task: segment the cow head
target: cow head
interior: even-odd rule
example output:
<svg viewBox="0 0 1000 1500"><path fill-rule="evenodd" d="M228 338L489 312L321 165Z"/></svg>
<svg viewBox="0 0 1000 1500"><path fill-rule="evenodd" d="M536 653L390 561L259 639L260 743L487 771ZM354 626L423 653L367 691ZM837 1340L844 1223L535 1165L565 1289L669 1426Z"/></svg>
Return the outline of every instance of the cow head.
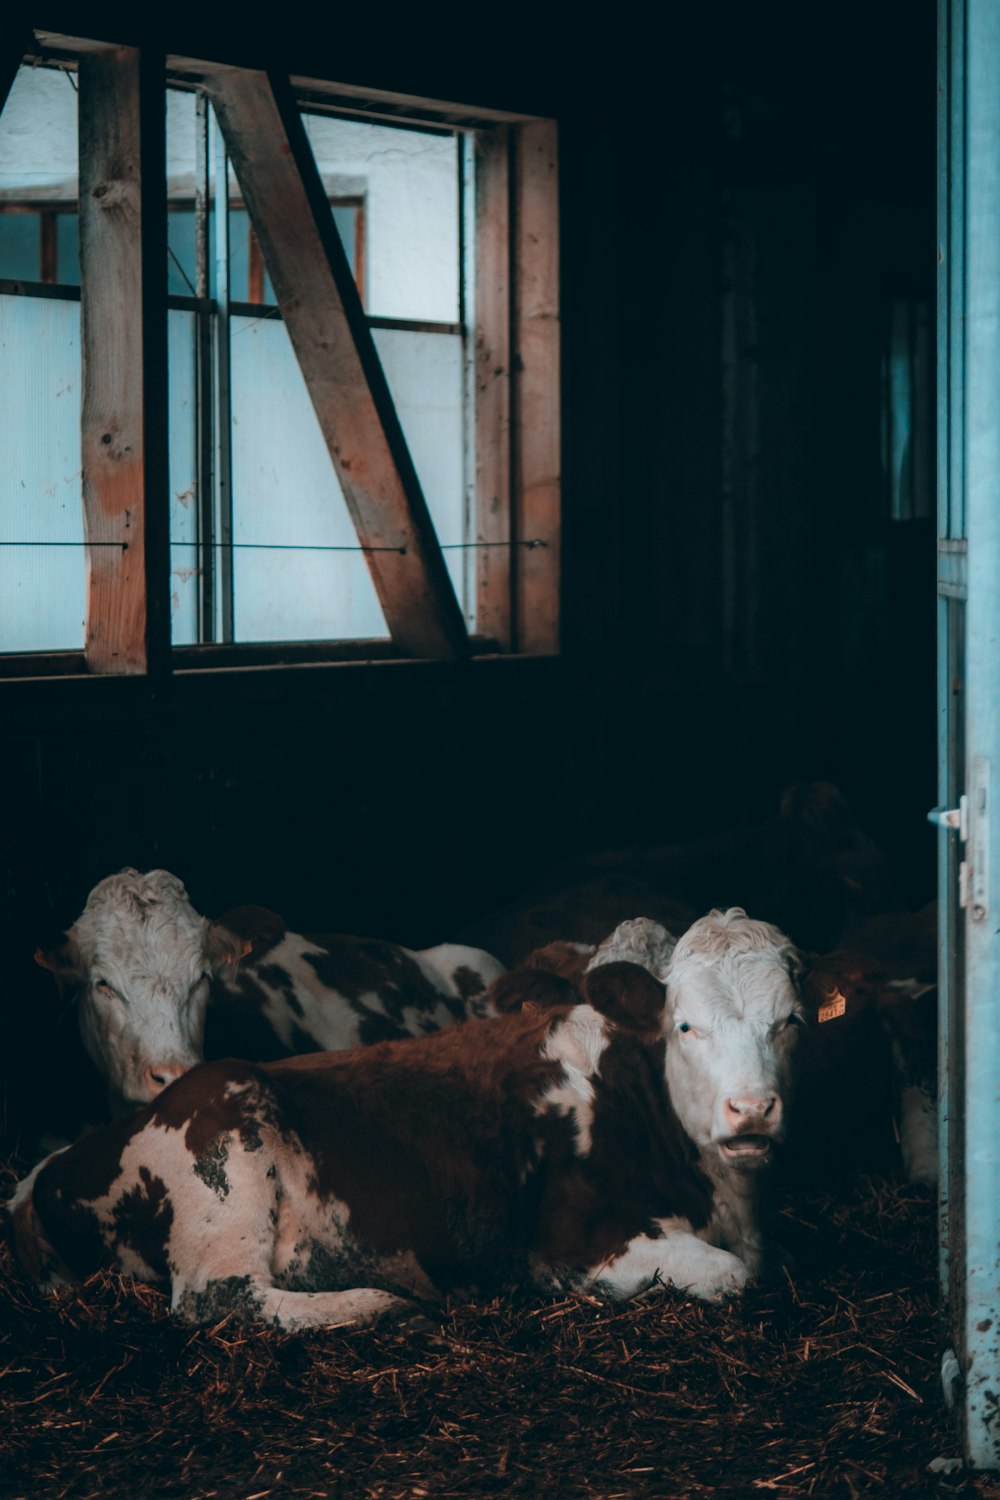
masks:
<svg viewBox="0 0 1000 1500"><path fill-rule="evenodd" d="M782 1139L795 1080L799 1033L807 1020L797 983L799 960L795 948L775 926L748 918L741 908L732 908L700 918L678 941L667 971L667 1001L664 1015L668 1038L666 1070L672 1103L685 1130L705 1155L743 1172L756 1169L770 1162L773 1144Z"/></svg>
<svg viewBox="0 0 1000 1500"><path fill-rule="evenodd" d="M58 941L35 952L36 962L52 971L61 985L77 988L79 1025L84 1046L115 1095L133 1106L148 1101L203 1057L204 1026L210 975L251 949L251 941L195 913L182 882L164 869L142 874L130 867L101 881L91 893L80 917Z"/></svg>

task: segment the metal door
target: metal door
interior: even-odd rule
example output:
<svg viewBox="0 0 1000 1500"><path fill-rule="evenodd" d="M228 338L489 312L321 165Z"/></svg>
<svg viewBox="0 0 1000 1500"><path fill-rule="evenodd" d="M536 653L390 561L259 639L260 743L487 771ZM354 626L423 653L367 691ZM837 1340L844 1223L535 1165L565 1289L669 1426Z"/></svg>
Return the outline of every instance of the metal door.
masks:
<svg viewBox="0 0 1000 1500"><path fill-rule="evenodd" d="M940 1007L941 1289L951 1343L941 1366L946 1398L956 1409L966 1460L978 1468L1000 1468L1000 892L991 882L1000 876L1000 299L1000 0L939 0L938 596L939 766L939 813Z"/></svg>

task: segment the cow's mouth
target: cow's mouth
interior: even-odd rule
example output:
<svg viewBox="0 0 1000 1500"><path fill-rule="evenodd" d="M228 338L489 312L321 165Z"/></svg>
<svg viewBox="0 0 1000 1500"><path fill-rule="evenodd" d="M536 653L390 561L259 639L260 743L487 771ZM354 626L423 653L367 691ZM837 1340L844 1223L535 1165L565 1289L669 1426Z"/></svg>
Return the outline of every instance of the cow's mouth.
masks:
<svg viewBox="0 0 1000 1500"><path fill-rule="evenodd" d="M749 1166L759 1164L769 1159L773 1142L771 1137L766 1135L746 1133L723 1140L719 1142L719 1151L724 1161Z"/></svg>

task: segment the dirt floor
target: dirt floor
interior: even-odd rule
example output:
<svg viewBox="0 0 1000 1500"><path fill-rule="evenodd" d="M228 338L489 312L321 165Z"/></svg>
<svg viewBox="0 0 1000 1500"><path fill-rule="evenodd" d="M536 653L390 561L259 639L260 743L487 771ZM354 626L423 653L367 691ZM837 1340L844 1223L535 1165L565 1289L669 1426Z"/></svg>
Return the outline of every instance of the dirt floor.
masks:
<svg viewBox="0 0 1000 1500"><path fill-rule="evenodd" d="M780 1234L797 1265L776 1287L755 1289L740 1303L706 1307L669 1291L619 1310L580 1295L560 1301L521 1297L450 1309L438 1334L337 1330L303 1339L224 1324L197 1331L171 1320L162 1293L103 1274L53 1297L39 1293L16 1274L5 1250L0 1278L0 1497L87 1499L98 1496L246 1500L268 1497L378 1497L385 1500L485 1496L617 1497L786 1496L961 1496L1000 1500L1000 1479L930 1472L928 1464L958 1451L940 1396L933 1204L927 1192L867 1177L842 1194L801 1194L783 1214Z"/></svg>

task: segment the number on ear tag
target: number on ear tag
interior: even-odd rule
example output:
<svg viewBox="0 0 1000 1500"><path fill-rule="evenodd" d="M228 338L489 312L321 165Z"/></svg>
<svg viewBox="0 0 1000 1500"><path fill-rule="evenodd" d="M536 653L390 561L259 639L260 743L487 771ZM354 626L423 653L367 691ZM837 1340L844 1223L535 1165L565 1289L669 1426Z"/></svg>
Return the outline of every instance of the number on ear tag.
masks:
<svg viewBox="0 0 1000 1500"><path fill-rule="evenodd" d="M843 1016L846 1011L846 997L838 990L830 1001L818 1009L818 1020L821 1024Z"/></svg>

